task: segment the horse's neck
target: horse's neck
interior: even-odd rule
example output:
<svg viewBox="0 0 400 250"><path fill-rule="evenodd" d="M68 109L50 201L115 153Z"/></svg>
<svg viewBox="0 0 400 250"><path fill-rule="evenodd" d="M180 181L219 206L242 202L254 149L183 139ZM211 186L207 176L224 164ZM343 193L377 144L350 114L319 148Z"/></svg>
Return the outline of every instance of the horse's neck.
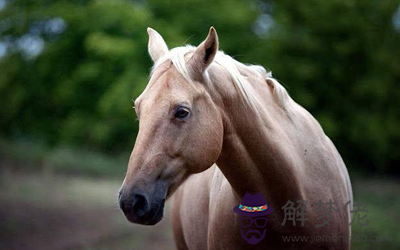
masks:
<svg viewBox="0 0 400 250"><path fill-rule="evenodd" d="M261 87L260 82L254 84L254 89L257 93L258 103L262 105L259 110L255 110L249 107L245 100L238 95L231 95L225 96L221 94L223 101L225 134L222 152L217 162L217 164L231 185L236 197L241 199L246 192L255 193L261 192L269 199L281 204L281 199L288 196L301 198L301 189L298 182L298 169L295 168L296 162L294 148L292 140L286 130L293 126L292 121L288 115L275 103L272 93L272 89L269 89L267 84ZM228 86L224 86L225 91Z"/></svg>

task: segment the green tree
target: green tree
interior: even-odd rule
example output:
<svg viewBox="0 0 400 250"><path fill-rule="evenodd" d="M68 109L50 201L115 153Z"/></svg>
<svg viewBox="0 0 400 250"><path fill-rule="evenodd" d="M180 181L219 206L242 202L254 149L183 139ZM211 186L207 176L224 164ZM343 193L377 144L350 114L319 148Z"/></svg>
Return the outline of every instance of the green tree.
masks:
<svg viewBox="0 0 400 250"><path fill-rule="evenodd" d="M7 51L0 60L0 99L4 105L0 112L1 135L6 137L27 136L38 138L52 144L68 144L80 147L96 148L106 151L127 150L131 148L138 129L131 103L146 87L151 62L147 54L147 26L153 27L163 35L170 48L188 43L196 45L204 39L210 26L215 26L220 35L220 48L242 62L260 64L272 70L275 77L285 85L294 99L309 110L320 121L326 132L333 140L349 166L364 170L394 172L400 160L400 92L396 86L400 79L400 12L398 0L378 1L367 0L301 1L257 1L227 0L223 1L165 0L92 0L68 1L25 0L21 1L7 1L5 6L0 12L0 49L6 47Z"/></svg>
<svg viewBox="0 0 400 250"><path fill-rule="evenodd" d="M127 149L131 147L138 128L132 108L132 100L140 94L147 84L149 71L152 64L147 54L147 37L146 28L150 26L159 29L171 47L179 46L187 42L198 43L206 36L208 28L212 25L220 26L222 34L226 33L226 48L238 48L250 45L250 39L236 39L236 42L228 42L229 37L233 37L241 32L255 38L249 27L256 17L257 12L246 3L237 0L231 1L231 7L238 10L227 9L222 1L213 3L214 8L207 10L213 1L207 1L196 3L192 1L130 1L126 0L62 1L25 1L10 1L0 13L0 34L8 48L8 52L0 62L1 71L0 84L0 98L8 107L0 110L2 134L10 137L29 135L54 144L67 144L94 147L105 150Z"/></svg>
<svg viewBox="0 0 400 250"><path fill-rule="evenodd" d="M347 0L324 1L311 0L307 1L274 1L272 15L276 24L267 38L258 41L258 50L252 57L273 69L274 75L289 87L290 92L294 99L307 108L321 123L326 132L333 140L348 164L362 170L396 171L394 166L398 165L400 158L400 92L396 86L400 81L400 34L393 22L393 18L399 7L399 1L369 1Z"/></svg>

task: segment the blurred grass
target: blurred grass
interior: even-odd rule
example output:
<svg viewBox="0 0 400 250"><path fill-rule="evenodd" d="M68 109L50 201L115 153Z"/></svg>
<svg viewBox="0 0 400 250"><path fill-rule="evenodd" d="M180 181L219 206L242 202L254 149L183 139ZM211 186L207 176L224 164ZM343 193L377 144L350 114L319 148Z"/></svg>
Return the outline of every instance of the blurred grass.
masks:
<svg viewBox="0 0 400 250"><path fill-rule="evenodd" d="M33 235L40 240L50 237L69 242L69 248L62 248L60 243L53 243L60 245L59 249L76 249L80 250L109 249L119 250L126 249L173 249L171 225L169 223L169 212L166 211L164 220L161 224L154 227L139 226L128 223L120 211L116 202L117 192L121 182L116 180L110 180L48 174L27 174L2 172L0 179L0 201L4 204L16 204L9 209L18 210L14 207L24 205L23 213L28 213L30 218L26 218L19 214L12 214L4 220L0 214L1 227L0 242L18 237L18 241L31 241L23 228L34 229ZM398 229L400 218L398 212L400 208L400 200L398 199L400 191L400 185L396 180L385 177L373 178L356 176L353 180L353 186L355 197L355 201L361 204L367 204L369 226L359 226L355 220L352 229L353 240L357 236L370 236L391 237L391 241L372 242L352 241L352 249L400 249L400 233ZM66 227L81 235L76 235L72 232L66 233L57 227ZM73 219L68 217L60 216L59 213L73 213ZM8 249L26 249L8 245ZM36 215L35 209L44 212ZM93 236L93 231L100 231ZM98 213L100 215L92 217Z"/></svg>
<svg viewBox="0 0 400 250"><path fill-rule="evenodd" d="M119 177L124 176L129 156L128 152L121 153L113 156L98 152L81 149L76 149L69 147L51 147L30 139L20 139L11 141L0 138L0 157L13 163L16 168L22 167L24 171L37 171L66 174L81 175L95 177L105 176L110 177Z"/></svg>
<svg viewBox="0 0 400 250"><path fill-rule="evenodd" d="M174 249L167 205L163 221L154 227L145 227L129 223L121 212L117 203L118 191L125 175L129 153L121 154L112 156L97 152L66 147L51 147L33 140L23 139L11 141L0 139L0 204L4 204L0 208L0 250L27 249L52 249L96 250L109 249L117 250L134 249L157 249Z"/></svg>
<svg viewBox="0 0 400 250"><path fill-rule="evenodd" d="M68 249L81 250L103 250L110 249L117 250L140 249L174 249L171 227L169 221L169 210L167 205L163 221L153 227L134 225L128 222L120 210L117 203L118 190L122 181L110 179L95 179L86 177L68 176L58 174L18 173L2 170L0 174L0 204L4 204L0 208L0 250L34 249L47 250L64 250Z"/></svg>
<svg viewBox="0 0 400 250"><path fill-rule="evenodd" d="M161 236L161 242L169 242L167 246L172 246L171 226L167 223L155 228L135 226L128 223L118 209L117 200L117 193L125 172L129 154L123 154L116 156L106 155L96 152L66 148L53 148L27 140L10 141L0 140L0 174L0 202L24 206L28 209L37 209L51 213L63 207L80 211L77 217L83 220L88 220L85 224L93 223L94 228L101 227L102 221L110 227L111 232L106 230L105 234L95 239L81 239L76 236L69 236L76 241L76 249L132 249L127 246L137 246L133 249L141 249L150 244L157 249L167 249L158 241ZM398 227L400 220L400 185L399 180L388 176L373 176L351 171L351 178L353 185L354 201L362 205L367 205L369 225L360 227L355 219L352 228L352 249L400 249L400 231ZM10 234L21 235L20 231L22 222L15 219L12 214L6 220L1 221L3 238L10 238ZM363 242L361 236L371 236L390 237L392 241L370 242ZM106 220L104 216L98 221L89 221L93 211L103 211L111 221ZM39 231L48 226L39 222L37 226ZM46 216L44 224L53 221ZM59 225L64 223L61 218ZM359 241L354 240L358 235ZM64 235L58 235L61 239ZM169 215L166 213L167 221ZM29 223L25 226L30 227Z"/></svg>
<svg viewBox="0 0 400 250"><path fill-rule="evenodd" d="M353 189L355 202L363 205L367 204L368 213L362 213L361 216L367 214L367 218L369 221L369 225L365 226L358 225L356 219L354 222L352 228L352 233L353 239L357 236L371 236L390 237L391 241L372 242L352 241L352 249L400 249L400 229L399 231L400 215L399 213L400 209L400 184L398 180L389 177L353 176L352 180L353 184ZM365 224L365 219L360 222Z"/></svg>

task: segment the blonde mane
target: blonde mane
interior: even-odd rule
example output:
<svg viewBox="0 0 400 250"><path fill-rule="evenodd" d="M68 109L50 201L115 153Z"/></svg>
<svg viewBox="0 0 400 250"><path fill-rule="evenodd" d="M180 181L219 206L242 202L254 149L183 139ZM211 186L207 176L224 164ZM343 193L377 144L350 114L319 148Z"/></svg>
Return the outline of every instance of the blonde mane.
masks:
<svg viewBox="0 0 400 250"><path fill-rule="evenodd" d="M213 67L213 64L217 64L229 73L236 87L244 98L253 108L257 108L255 103L256 101L254 90L245 76L240 73L240 68L245 68L254 74L265 79L269 79L274 89L273 93L274 97L278 103L284 110L288 112L292 111L293 104L294 102L289 95L286 90L276 79L272 78L272 73L261 66L257 65L253 65L243 64L221 51L218 51L212 63L209 68ZM169 60L171 60L173 64L181 75L190 83L194 82L192 81L190 72L187 66L187 55L191 54L195 51L196 47L188 45L187 46L179 47L172 49L155 63L152 69L151 76L155 70L160 65ZM205 72L206 80L209 80L208 71Z"/></svg>

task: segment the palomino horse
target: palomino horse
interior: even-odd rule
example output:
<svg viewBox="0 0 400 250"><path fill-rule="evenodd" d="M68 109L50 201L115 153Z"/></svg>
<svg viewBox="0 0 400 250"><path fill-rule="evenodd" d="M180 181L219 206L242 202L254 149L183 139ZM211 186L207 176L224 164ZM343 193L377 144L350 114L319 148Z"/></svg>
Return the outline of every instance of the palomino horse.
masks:
<svg viewBox="0 0 400 250"><path fill-rule="evenodd" d="M162 37L149 27L149 52L154 64L150 80L145 90L135 101L135 109L140 122L138 136L129 162L126 176L120 192L120 206L130 222L153 226L162 219L165 201L175 192L171 215L177 249L349 249L350 227L345 223L351 213L342 206L352 199L352 191L348 173L342 158L331 141L311 114L292 100L284 88L262 67L242 64L218 50L218 38L215 29L211 28L206 40L197 47L185 46L169 50ZM239 217L232 209L239 205L246 192L253 194L261 193L268 205L275 210L268 216L267 231L264 239L255 245L250 245L241 235ZM308 205L303 212L308 213L302 226L299 220L295 225L299 212L289 217L282 208L290 199L297 208L297 201L307 201ZM314 209L319 201L326 203L330 201L337 203L336 210L322 218L320 213ZM306 236L308 240L284 240L283 236ZM313 236L320 236L323 240L310 242ZM329 224L318 227L327 217ZM325 240L334 236L339 240Z"/></svg>

